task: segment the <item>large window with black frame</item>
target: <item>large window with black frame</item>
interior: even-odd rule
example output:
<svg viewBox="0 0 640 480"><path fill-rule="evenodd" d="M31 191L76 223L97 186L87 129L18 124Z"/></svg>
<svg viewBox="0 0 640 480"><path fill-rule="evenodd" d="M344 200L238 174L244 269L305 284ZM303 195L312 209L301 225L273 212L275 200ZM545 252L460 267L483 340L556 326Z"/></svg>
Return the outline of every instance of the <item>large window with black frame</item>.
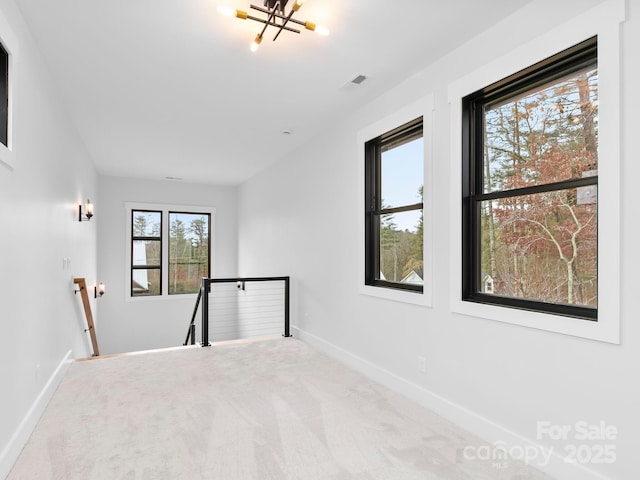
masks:
<svg viewBox="0 0 640 480"><path fill-rule="evenodd" d="M423 290L424 269L423 264L423 196L424 162L423 122L422 116L365 143L365 284L370 285L419 292Z"/></svg>
<svg viewBox="0 0 640 480"><path fill-rule="evenodd" d="M463 300L597 320L598 291L598 86L597 41L594 37L463 98L463 252Z"/></svg>
<svg viewBox="0 0 640 480"><path fill-rule="evenodd" d="M211 214L206 212L131 209L131 243L131 296L152 296L197 293L200 288L202 278L210 275L211 254L210 249L211 227ZM165 232L162 225L169 225Z"/></svg>

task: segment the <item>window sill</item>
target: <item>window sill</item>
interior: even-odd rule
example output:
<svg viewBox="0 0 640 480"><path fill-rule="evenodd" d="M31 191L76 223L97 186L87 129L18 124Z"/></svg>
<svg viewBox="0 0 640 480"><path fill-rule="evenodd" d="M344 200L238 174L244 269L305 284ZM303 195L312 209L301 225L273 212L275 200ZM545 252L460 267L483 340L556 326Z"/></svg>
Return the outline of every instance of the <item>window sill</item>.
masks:
<svg viewBox="0 0 640 480"><path fill-rule="evenodd" d="M451 310L455 313L506 323L573 336L615 344L620 344L618 319L602 313L607 311L606 305L600 305L598 321L531 311L517 309L506 307L452 299L451 304Z"/></svg>
<svg viewBox="0 0 640 480"><path fill-rule="evenodd" d="M379 298L427 307L431 307L431 302L429 297L423 292L403 290L392 288L381 287L366 285L362 285L359 290L360 294Z"/></svg>
<svg viewBox="0 0 640 480"><path fill-rule="evenodd" d="M194 302L198 294L197 292L195 293L174 294L170 295L147 295L135 296L133 297L127 294L126 299L127 301L136 302L164 301L183 300L187 300L191 302Z"/></svg>

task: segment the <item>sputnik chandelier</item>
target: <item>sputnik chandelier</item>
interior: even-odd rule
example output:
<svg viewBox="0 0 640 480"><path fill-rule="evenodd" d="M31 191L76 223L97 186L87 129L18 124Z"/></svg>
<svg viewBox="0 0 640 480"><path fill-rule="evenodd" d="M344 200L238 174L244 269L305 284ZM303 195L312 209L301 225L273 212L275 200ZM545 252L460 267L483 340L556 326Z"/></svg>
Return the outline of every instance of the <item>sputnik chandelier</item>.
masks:
<svg viewBox="0 0 640 480"><path fill-rule="evenodd" d="M244 20L252 20L264 24L261 32L257 34L250 48L252 52L255 52L262 41L264 35L267 27L272 26L277 29L272 41L275 41L283 30L300 34L300 30L289 26L291 23L303 26L305 29L313 31L321 35L329 35L329 30L314 23L309 21L302 21L292 18L302 5L304 0L294 0L290 11L286 13L286 6L289 0L264 0L264 6L265 8L251 4L250 8L262 13L266 15L266 18L261 18L251 15L244 11L225 6L217 7L222 14L235 17Z"/></svg>

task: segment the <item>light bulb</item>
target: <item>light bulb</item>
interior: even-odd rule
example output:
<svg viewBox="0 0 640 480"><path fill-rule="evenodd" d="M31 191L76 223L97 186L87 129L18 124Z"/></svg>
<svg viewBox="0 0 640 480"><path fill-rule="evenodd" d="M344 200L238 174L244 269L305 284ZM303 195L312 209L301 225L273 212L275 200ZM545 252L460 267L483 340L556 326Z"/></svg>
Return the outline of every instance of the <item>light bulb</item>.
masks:
<svg viewBox="0 0 640 480"><path fill-rule="evenodd" d="M255 52L258 48L262 40L262 37L259 33L255 38L250 47L251 52Z"/></svg>
<svg viewBox="0 0 640 480"><path fill-rule="evenodd" d="M226 5L219 5L217 8L218 12L226 16L234 16L237 18L244 19L246 20L248 15L247 12L240 10L235 9Z"/></svg>
<svg viewBox="0 0 640 480"><path fill-rule="evenodd" d="M219 5L217 8L218 12L226 16L235 16L236 14L236 10L231 7L227 5Z"/></svg>
<svg viewBox="0 0 640 480"><path fill-rule="evenodd" d="M297 12L299 9L303 4L303 0L296 0L292 7L293 12Z"/></svg>
<svg viewBox="0 0 640 480"><path fill-rule="evenodd" d="M317 25L315 29L315 32L320 35L325 36L331 35L330 34L330 32L328 28L321 26Z"/></svg>
<svg viewBox="0 0 640 480"><path fill-rule="evenodd" d="M103 296L105 292L105 287L104 283L100 282L100 283L94 286L94 298L99 298Z"/></svg>

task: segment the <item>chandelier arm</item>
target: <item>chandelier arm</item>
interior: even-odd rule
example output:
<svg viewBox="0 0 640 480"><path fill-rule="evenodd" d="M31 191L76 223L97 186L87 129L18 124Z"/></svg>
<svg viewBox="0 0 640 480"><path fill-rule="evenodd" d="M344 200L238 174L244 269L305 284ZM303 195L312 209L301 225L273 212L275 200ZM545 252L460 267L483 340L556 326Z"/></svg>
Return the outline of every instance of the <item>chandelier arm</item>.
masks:
<svg viewBox="0 0 640 480"><path fill-rule="evenodd" d="M298 20L299 19L291 18L291 13L287 16L281 15L277 13L274 13L274 17L280 18L280 19L295 23L299 25L305 26L307 22ZM270 14L271 12L267 9L251 4L250 7L263 13ZM276 26L280 26L277 23ZM254 18L256 17L252 17L250 18Z"/></svg>
<svg viewBox="0 0 640 480"><path fill-rule="evenodd" d="M276 40L286 25L290 20L294 12L294 10L292 9L285 20L283 22L280 26L276 34L273 39L273 41L277 41Z"/></svg>
<svg viewBox="0 0 640 480"><path fill-rule="evenodd" d="M301 21L294 18L290 18L289 21L303 26L306 26L307 22L305 21Z"/></svg>
<svg viewBox="0 0 640 480"><path fill-rule="evenodd" d="M269 14L279 18L285 20L287 17L278 13L274 10L272 11L252 4L251 3L250 8L254 9L263 13Z"/></svg>
<svg viewBox="0 0 640 480"><path fill-rule="evenodd" d="M247 15L247 19L253 20L264 24L267 25L276 27L280 28L282 26L276 23L270 22L266 20L256 17L249 15ZM283 29L289 31L300 34L300 30L285 26L283 26Z"/></svg>
<svg viewBox="0 0 640 480"><path fill-rule="evenodd" d="M279 3L281 2L277 1L272 11L270 12L266 22L259 36L261 39L264 34L267 28L270 24L276 24L274 20L272 23L272 18L273 20L277 7L281 4Z"/></svg>

